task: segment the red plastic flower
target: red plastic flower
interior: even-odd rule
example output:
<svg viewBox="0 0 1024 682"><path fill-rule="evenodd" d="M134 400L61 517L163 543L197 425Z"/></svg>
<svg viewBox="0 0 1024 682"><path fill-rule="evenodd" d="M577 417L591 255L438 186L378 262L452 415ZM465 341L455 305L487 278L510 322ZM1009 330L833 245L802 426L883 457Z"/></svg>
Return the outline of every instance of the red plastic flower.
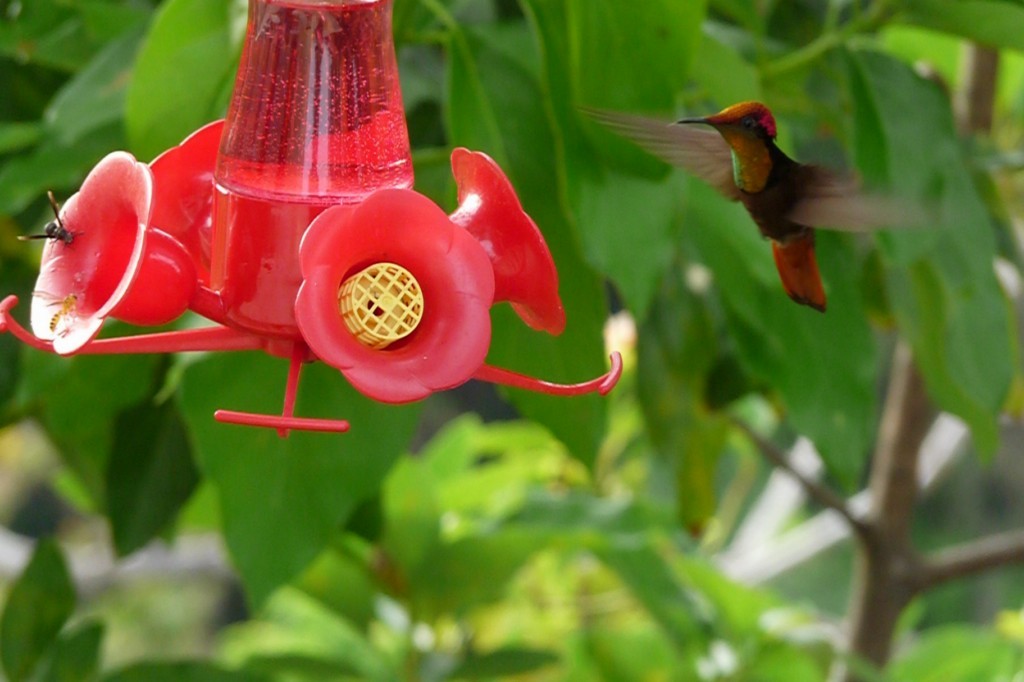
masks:
<svg viewBox="0 0 1024 682"><path fill-rule="evenodd" d="M50 239L44 247L31 307L31 327L37 338L52 341L55 352L68 355L79 350L95 337L106 317L111 316L136 324L161 324L172 320L184 311L196 286L196 271L190 257L173 237L150 226L153 202L153 176L150 168L125 152L115 152L102 159L87 176L79 192L70 198L61 211L60 222L71 235L70 240Z"/></svg>
<svg viewBox="0 0 1024 682"><path fill-rule="evenodd" d="M31 306L31 327L36 336L45 340L52 340L55 351L64 354L75 352L95 337L105 317L124 299L138 272L144 249L152 195L152 177L148 167L124 152L115 152L102 159L86 178L80 190L68 200L62 209L60 219L63 225L72 235L71 244L55 239L46 241Z"/></svg>
<svg viewBox="0 0 1024 682"><path fill-rule="evenodd" d="M299 250L303 280L295 305L296 321L307 344L318 358L341 371L357 389L375 400L394 403L412 401L464 383L482 366L489 346L491 331L489 313L494 294L494 275L487 255L471 234L458 228L431 200L409 189L381 189L359 204L332 207L316 218L305 233ZM339 308L339 290L349 277L377 263L394 263L406 269L417 281L423 297L422 318L410 335L385 349L374 349L361 342L345 323Z"/></svg>
<svg viewBox="0 0 1024 682"><path fill-rule="evenodd" d="M210 257L213 207L215 192L214 174L224 121L220 120L209 124L194 132L179 145L162 153L150 165L154 178L154 190L152 224L181 243L191 257L204 283L208 283Z"/></svg>
<svg viewBox="0 0 1024 682"><path fill-rule="evenodd" d="M557 335L563 331L566 323L565 313L558 292L558 277L556 268L544 238L534 222L524 210L510 182L498 165L486 154L457 147L452 154L453 173L458 187L459 209L450 217L454 222L466 228L480 243L491 259L495 277L495 301L509 301L518 315L532 328Z"/></svg>

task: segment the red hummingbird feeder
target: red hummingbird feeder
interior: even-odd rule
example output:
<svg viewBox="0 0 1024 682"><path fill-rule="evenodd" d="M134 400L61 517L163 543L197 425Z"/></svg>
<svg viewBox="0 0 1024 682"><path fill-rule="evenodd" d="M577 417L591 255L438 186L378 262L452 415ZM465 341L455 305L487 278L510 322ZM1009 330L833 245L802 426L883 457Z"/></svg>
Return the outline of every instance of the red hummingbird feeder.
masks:
<svg viewBox="0 0 1024 682"><path fill-rule="evenodd" d="M607 394L619 380L622 359L614 352L609 373L580 384L555 384L485 364L491 333L489 307L506 300L529 327L557 335L566 326L554 263L543 237L499 166L484 153L455 148L451 161L460 205L451 215L414 190L412 162L391 31L392 0L250 0L247 34L227 119L206 125L147 165L120 151L101 160L58 214L59 235L46 239L31 308L31 333L12 318L15 295L0 301L0 328L35 348L64 355L260 350L291 360L281 415L216 411L220 422L275 428L284 437L291 429L346 432L348 421L296 417L293 412L302 364L318 360L331 365L364 395L387 404L414 401L474 378L555 395ZM103 322L108 316L141 326L171 323L188 309L208 319L215 326L97 340Z"/></svg>

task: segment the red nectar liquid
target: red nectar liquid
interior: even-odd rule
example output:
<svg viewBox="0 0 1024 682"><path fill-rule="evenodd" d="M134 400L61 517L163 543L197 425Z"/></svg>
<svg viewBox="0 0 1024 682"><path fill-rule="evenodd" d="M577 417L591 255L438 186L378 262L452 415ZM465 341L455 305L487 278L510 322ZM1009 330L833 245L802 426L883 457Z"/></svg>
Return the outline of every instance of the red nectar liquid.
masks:
<svg viewBox="0 0 1024 682"><path fill-rule="evenodd" d="M391 31L391 0L284 0L250 0L247 35L215 173L218 186L211 258L211 287L222 295L229 321L256 332L287 336L297 335L292 307L301 278L297 251L304 229L321 210L340 203L357 203L379 188L412 186L412 164Z"/></svg>

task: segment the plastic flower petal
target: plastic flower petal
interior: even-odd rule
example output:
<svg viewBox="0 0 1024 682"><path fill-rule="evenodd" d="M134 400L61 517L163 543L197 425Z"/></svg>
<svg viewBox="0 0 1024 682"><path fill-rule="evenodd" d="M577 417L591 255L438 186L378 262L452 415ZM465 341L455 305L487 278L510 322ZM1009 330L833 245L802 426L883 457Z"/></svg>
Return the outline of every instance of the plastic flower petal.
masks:
<svg viewBox="0 0 1024 682"><path fill-rule="evenodd" d="M316 357L341 371L358 390L376 400L394 403L411 401L464 383L482 366L489 346L491 332L489 311L494 295L494 278L489 258L474 237L457 226L429 199L411 190L383 188L356 206L340 205L325 211L310 224L299 247L303 281L296 300L295 315L302 335ZM409 272L423 294L422 315L411 334L384 349L373 348L360 341L344 320L339 299L344 283L377 264L394 264Z"/></svg>
<svg viewBox="0 0 1024 682"><path fill-rule="evenodd" d="M177 146L166 151L155 159L150 165L154 178L154 195L152 224L181 243L192 258L204 283L208 282L215 183L214 174L224 121L220 120L209 124L196 131Z"/></svg>
<svg viewBox="0 0 1024 682"><path fill-rule="evenodd" d="M509 180L497 164L486 154L457 147L452 154L452 167L458 189L459 207L450 219L462 226L478 240L492 261L495 277L496 301L509 301L516 312L529 327L557 335L563 331L566 323L565 314L558 292L558 276L551 254L539 229L523 208Z"/></svg>
<svg viewBox="0 0 1024 682"><path fill-rule="evenodd" d="M145 244L152 197L152 178L149 168L124 152L114 152L100 161L87 176L80 190L67 201L61 211L60 221L73 236L71 243L53 239L45 243L31 307L31 326L36 337L53 341L54 351L64 354L75 352L95 337L104 319L124 298L137 275Z"/></svg>

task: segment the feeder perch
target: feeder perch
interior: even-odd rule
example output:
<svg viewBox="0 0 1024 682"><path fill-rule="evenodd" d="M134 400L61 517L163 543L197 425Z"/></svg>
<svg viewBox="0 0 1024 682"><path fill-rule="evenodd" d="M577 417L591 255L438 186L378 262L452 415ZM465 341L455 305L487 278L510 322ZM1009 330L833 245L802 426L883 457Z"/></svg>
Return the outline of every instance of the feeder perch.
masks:
<svg viewBox="0 0 1024 682"><path fill-rule="evenodd" d="M295 417L294 408L303 363L319 360L337 369L355 388L374 400L391 403L411 402L475 379L556 395L606 394L617 383L623 366L615 352L609 373L579 384L556 384L484 364L491 337L490 307L507 301L527 326L558 335L566 325L555 266L541 232L523 209L507 176L488 155L459 148L451 156L460 205L451 215L414 190L411 156L391 32L391 0L250 0L246 38L227 119L210 123L148 164L116 151L100 161L60 211L59 220L72 238L46 240L31 306L31 333L13 319L14 295L0 301L0 327L36 349L66 355L83 354L261 350L291 361L280 416L220 410L214 416L225 423L274 428L284 437L291 430L346 431L348 421ZM112 317L138 325L161 325L172 321L189 309L215 323L209 327L120 338L97 338L105 318Z"/></svg>

